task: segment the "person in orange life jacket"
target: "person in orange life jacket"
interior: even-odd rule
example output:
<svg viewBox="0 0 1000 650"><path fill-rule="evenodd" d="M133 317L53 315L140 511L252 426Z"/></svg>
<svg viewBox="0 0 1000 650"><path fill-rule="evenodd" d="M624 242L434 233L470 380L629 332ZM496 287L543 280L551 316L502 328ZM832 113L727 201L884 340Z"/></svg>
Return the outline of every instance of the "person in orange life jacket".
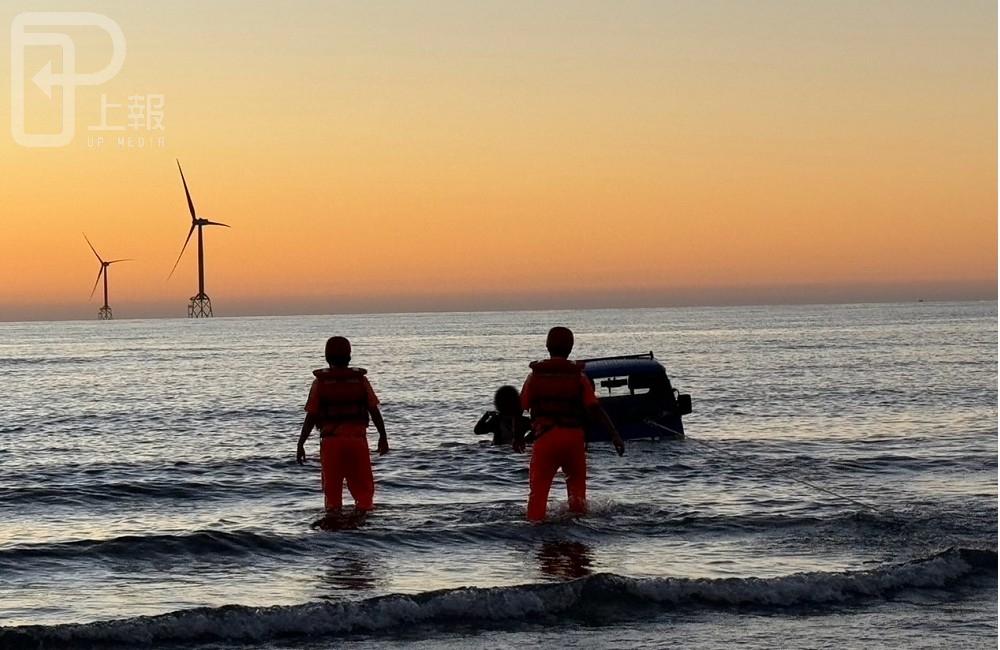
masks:
<svg viewBox="0 0 1000 650"><path fill-rule="evenodd" d="M529 470L530 489L527 510L528 521L542 521L546 513L548 496L555 473L561 468L565 474L570 511L580 514L586 513L586 452L584 428L589 419L597 421L609 431L612 443L620 456L624 454L624 445L614 425L598 402L593 385L583 372L583 365L568 360L574 343L573 332L566 327L553 327L548 334L546 344L551 359L531 363L532 373L527 377L521 392L522 406L530 412L533 432L535 436ZM514 442L515 451L524 451L524 437L519 435Z"/></svg>
<svg viewBox="0 0 1000 650"><path fill-rule="evenodd" d="M329 367L316 370L305 409L306 413L297 447L297 462L303 464L306 457L304 445L314 427L320 430L320 451L325 508L329 513L341 510L343 484L346 479L348 489L354 499L357 512L366 512L373 508L374 482L366 434L369 418L379 432L378 449L379 456L388 453L389 449L384 421L379 408L379 402L368 380L364 369L348 367L352 356L350 342L344 337L335 336L327 340L325 354Z"/></svg>
<svg viewBox="0 0 1000 650"><path fill-rule="evenodd" d="M496 392L494 398L495 411L487 411L480 419L475 426L474 431L476 435L492 434L492 446L511 445L519 432L523 436L530 431L530 421L523 413L520 395L515 387L507 385L499 388Z"/></svg>

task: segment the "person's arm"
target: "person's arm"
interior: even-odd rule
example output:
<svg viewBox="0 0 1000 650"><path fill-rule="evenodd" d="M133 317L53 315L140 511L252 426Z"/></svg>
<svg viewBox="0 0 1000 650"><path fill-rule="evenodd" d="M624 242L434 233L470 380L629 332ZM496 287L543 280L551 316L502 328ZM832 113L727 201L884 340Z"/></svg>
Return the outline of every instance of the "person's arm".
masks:
<svg viewBox="0 0 1000 650"><path fill-rule="evenodd" d="M300 465L305 462L306 456L304 445L316 424L316 419L312 414L307 413L304 419L297 447L296 460Z"/></svg>
<svg viewBox="0 0 1000 650"><path fill-rule="evenodd" d="M379 434L378 445L378 451L379 455L384 455L389 452L389 448L384 420L380 410L378 406L373 406L369 408L372 421L376 428Z"/></svg>
<svg viewBox="0 0 1000 650"><path fill-rule="evenodd" d="M588 408L589 415L593 421L595 421L602 425L610 434L611 442L619 456L623 456L625 451L625 446L614 424L603 408L598 404L591 404Z"/></svg>
<svg viewBox="0 0 1000 650"><path fill-rule="evenodd" d="M363 377L362 380L365 386L367 397L367 406L372 422L375 426L379 434L379 437L377 449L380 456L389 452L389 448L384 420L379 407L380 402L373 389L367 377Z"/></svg>
<svg viewBox="0 0 1000 650"><path fill-rule="evenodd" d="M519 445L520 449L515 451L524 451L528 443L534 443L534 436L531 427L530 417L522 415L517 418L514 440L512 445Z"/></svg>
<svg viewBox="0 0 1000 650"><path fill-rule="evenodd" d="M319 421L317 417L320 406L316 380L315 379L310 387L309 393L305 407L306 415L302 425L297 447L296 460L300 465L304 463L306 459L304 444L313 430L317 425Z"/></svg>
<svg viewBox="0 0 1000 650"><path fill-rule="evenodd" d="M514 436L512 443L512 447L513 451L520 453L524 452L526 447L525 436L526 431L521 427L515 427ZM522 408L525 412L530 410L531 391L530 386L531 376L530 373L522 386L520 395ZM528 429L531 428L529 423Z"/></svg>
<svg viewBox="0 0 1000 650"><path fill-rule="evenodd" d="M623 456L625 451L623 442L613 422L601 406L594 391L594 384L585 374L581 373L581 380L583 389L584 403L589 417L591 421L595 421L605 428L609 433L611 442L619 456Z"/></svg>
<svg viewBox="0 0 1000 650"><path fill-rule="evenodd" d="M495 424L498 413L495 411L486 411L474 427L474 433L479 436L493 433L495 428Z"/></svg>

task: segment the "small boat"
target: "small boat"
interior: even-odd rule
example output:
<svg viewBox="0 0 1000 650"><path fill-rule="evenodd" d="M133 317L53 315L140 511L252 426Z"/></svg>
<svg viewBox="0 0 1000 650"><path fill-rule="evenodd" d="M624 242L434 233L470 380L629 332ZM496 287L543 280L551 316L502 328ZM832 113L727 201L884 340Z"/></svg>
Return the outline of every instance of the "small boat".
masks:
<svg viewBox="0 0 1000 650"><path fill-rule="evenodd" d="M692 413L691 395L681 393L672 387L664 366L650 352L645 354L617 356L583 360L585 373L594 384L601 405L614 423L623 439L682 439L684 435L682 416ZM599 425L590 425L587 430L587 441L608 441L608 433Z"/></svg>

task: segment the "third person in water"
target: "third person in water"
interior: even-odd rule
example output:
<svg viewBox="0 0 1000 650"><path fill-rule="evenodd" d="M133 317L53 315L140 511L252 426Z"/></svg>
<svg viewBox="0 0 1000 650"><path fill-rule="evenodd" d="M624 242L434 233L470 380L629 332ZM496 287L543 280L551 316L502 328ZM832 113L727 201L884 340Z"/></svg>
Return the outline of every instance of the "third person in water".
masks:
<svg viewBox="0 0 1000 650"><path fill-rule="evenodd" d="M527 442L533 442L529 471L528 520L535 522L544 520L550 488L556 472L561 469L565 473L570 511L579 515L586 513L586 450L585 429L588 423L596 423L608 430L612 444L620 456L624 454L624 444L614 425L598 402L593 385L583 371L583 364L568 360L575 342L572 331L564 327L554 327L548 333L546 344L550 358L530 364L531 370L520 393L512 385L499 388L494 399L495 411L486 413L476 425L476 434L492 433L494 445L511 444L515 451L523 452ZM385 427L377 398L362 368L350 368L351 344L345 337L334 336L327 341L325 354L329 367L314 371L315 376L306 407L306 415L298 442L297 459L301 465L306 459L304 445L314 427L321 433L320 451L325 508L328 515L340 512L345 479L359 514L373 509L374 483L366 432L370 420L379 432L378 451L381 456L389 451ZM522 414L526 409L530 414L530 420Z"/></svg>
<svg viewBox="0 0 1000 650"><path fill-rule="evenodd" d="M494 405L496 410L486 412L475 425L474 431L476 435L492 434L492 446L512 445L519 435L522 439L529 434L531 426L529 419L523 415L524 411L518 391L514 386L507 385L500 388L496 391L494 398Z"/></svg>

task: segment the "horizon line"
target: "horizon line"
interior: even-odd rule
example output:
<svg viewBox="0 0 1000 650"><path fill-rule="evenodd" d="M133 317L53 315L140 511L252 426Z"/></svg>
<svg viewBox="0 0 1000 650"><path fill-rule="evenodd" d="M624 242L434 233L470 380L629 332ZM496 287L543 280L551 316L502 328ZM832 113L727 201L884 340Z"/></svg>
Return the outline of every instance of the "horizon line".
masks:
<svg viewBox="0 0 1000 650"><path fill-rule="evenodd" d="M767 307L809 307L826 306L936 304L985 303L998 303L997 297L963 298L877 299L860 299L770 302L764 301L729 303L706 303L646 305L532 307L446 309L421 309L409 311L377 310L361 311L323 312L299 311L279 313L262 313L252 311L215 316L215 319L347 316L436 315L455 314L520 313L588 311L618 311L688 309L729 309ZM0 324L19 324L66 322L99 322L97 318L70 317L66 318L53 317L24 320L8 319L0 316ZM112 319L119 321L160 320L195 320L182 315L147 315Z"/></svg>

